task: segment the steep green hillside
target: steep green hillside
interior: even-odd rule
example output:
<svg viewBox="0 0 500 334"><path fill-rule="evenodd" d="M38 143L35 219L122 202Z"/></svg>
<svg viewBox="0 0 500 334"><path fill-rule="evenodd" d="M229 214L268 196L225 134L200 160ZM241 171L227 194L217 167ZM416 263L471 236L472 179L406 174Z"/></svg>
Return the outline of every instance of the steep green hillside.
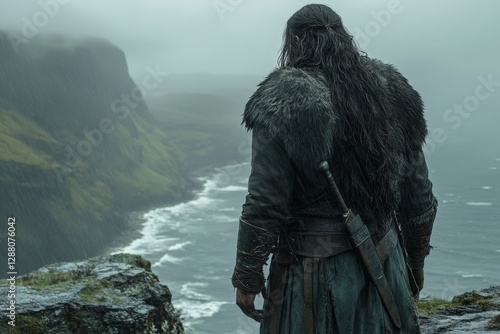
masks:
<svg viewBox="0 0 500 334"><path fill-rule="evenodd" d="M175 202L189 197L195 184L188 175L184 156L150 120L151 116L145 101L137 100L133 105L125 103L123 96L131 93L137 87L129 76L124 53L104 40L90 39L71 41L61 38L32 39L19 54L15 54L5 36L0 31L0 54L2 58L0 65L0 188L2 192L0 211L4 221L9 215L16 216L16 268L19 274L48 263L71 260L96 255L123 231L125 224L123 215L132 210ZM0 229L1 237L5 238L6 224ZM0 266L5 268L6 257L2 257Z"/></svg>
<svg viewBox="0 0 500 334"><path fill-rule="evenodd" d="M203 165L207 169L218 164L231 164L237 162L247 161L249 157L250 136L240 124L245 103L245 99L237 95L232 96L201 93L168 93L161 97L152 97L147 99L151 110L152 117L157 125L163 130L171 141L178 145L181 150L189 153L186 158L189 166L194 166L198 169Z"/></svg>

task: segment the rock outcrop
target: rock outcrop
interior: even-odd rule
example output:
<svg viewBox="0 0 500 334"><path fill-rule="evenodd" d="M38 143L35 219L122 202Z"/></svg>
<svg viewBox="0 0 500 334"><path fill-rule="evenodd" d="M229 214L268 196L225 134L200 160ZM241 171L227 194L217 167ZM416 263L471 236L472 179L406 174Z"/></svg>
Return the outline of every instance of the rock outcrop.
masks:
<svg viewBox="0 0 500 334"><path fill-rule="evenodd" d="M170 334L185 333L178 312L171 304L171 294L167 286L160 284L158 278L151 270L151 263L140 256L127 254L118 254L109 256L92 258L84 261L49 265L27 275L17 277L15 284L16 290L15 317L9 317L10 313L5 307L0 308L0 318L5 320L0 323L0 332L12 334L48 334L52 333L93 334L116 334L120 333L137 334L154 334L159 333ZM6 297L9 287L3 279L0 284L0 295ZM15 326L9 325L6 321L13 321Z"/></svg>
<svg viewBox="0 0 500 334"><path fill-rule="evenodd" d="M500 286L465 293L454 297L451 301L433 300L423 301L419 302L419 309L423 314L420 316L422 328L422 333L426 334L449 333L500 333Z"/></svg>

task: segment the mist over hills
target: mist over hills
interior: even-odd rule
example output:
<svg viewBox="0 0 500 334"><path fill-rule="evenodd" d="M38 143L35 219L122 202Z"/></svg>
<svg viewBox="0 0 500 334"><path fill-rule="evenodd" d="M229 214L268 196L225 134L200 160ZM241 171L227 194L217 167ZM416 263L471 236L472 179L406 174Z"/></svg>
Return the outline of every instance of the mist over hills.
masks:
<svg viewBox="0 0 500 334"><path fill-rule="evenodd" d="M33 38L18 54L13 50L6 33L0 32L0 164L0 187L2 191L2 206L18 220L17 234L19 242L17 271L23 273L48 263L71 260L96 255L111 243L125 229L127 212L187 200L197 186L191 175L194 170L207 167L205 161L199 165L205 156L216 157L211 164L223 164L231 159L243 159L234 149L223 161L215 152L225 149L218 145L237 140L220 128L214 129L205 126L194 118L182 127L173 123L182 121L187 109L178 110L176 119L165 113L169 127L161 128L143 97L140 88L129 75L125 54L110 42L97 38L76 39L59 36ZM189 159L194 145L202 145L201 159ZM180 101L174 100L167 108L179 105ZM181 137L186 139L180 146L175 142ZM204 142L216 135L219 141ZM224 107L223 99L219 99L219 107ZM5 256L0 264L5 264Z"/></svg>
<svg viewBox="0 0 500 334"><path fill-rule="evenodd" d="M159 91L171 93L201 93L225 96L245 96L247 99L253 92L258 83L264 79L264 75L218 74L198 72L194 73L171 73L168 77L160 86ZM135 76L136 81L143 77L141 76Z"/></svg>
<svg viewBox="0 0 500 334"><path fill-rule="evenodd" d="M437 143L441 146L451 144L474 143L485 145L500 140L500 132L498 128L500 124L500 73L497 68L492 68L490 72L481 73L454 67L448 65L429 58L413 58L404 60L394 64L421 95L426 107L425 114L432 137L432 129L438 129L447 134L445 141ZM248 99L255 90L257 85L266 76L252 75L240 75L198 73L172 74L161 86L163 100L157 96L146 97L153 110L160 103L165 103L184 110L189 109L198 102L202 105L225 105L219 110L229 110L229 113L199 113L199 117L210 116L214 115L218 121L235 126L240 123L244 105ZM484 99L479 99L477 106L467 98L474 97L479 86L483 86L480 90L481 94L489 96ZM455 110L455 105L462 105L468 103L474 108L470 111L463 107L463 115ZM484 81L490 81L489 87L484 87Z"/></svg>

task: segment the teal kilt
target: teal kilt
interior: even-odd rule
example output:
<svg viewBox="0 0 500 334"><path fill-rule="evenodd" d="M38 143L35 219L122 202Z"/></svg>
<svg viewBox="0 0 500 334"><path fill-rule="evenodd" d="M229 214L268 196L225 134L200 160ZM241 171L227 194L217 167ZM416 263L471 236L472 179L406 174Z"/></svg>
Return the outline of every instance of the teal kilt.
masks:
<svg viewBox="0 0 500 334"><path fill-rule="evenodd" d="M398 329L392 323L390 318L386 312L375 287L366 274L354 250L349 251L335 256L320 260L317 272L313 273L313 284L316 296L313 310L317 334L360 334L364 333L375 334L411 334L420 333L419 322L415 303L412 297L404 257L399 244L386 261L384 265L385 274L397 302L402 322L402 328ZM279 333L286 334L304 334L304 271L301 259L299 261L289 266L284 292ZM261 325L260 333L270 334L270 318L268 315ZM272 261L267 288L270 292L269 282L273 277L276 264ZM266 299L264 309L272 312Z"/></svg>

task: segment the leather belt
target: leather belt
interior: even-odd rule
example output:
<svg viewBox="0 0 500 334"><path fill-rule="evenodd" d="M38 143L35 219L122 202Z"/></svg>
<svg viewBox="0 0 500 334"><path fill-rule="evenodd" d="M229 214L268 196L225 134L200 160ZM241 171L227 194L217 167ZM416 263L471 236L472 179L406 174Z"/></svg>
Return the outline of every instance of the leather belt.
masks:
<svg viewBox="0 0 500 334"><path fill-rule="evenodd" d="M351 241L347 235L345 224L330 219L318 218L311 218L301 219L303 218L291 221L288 226L288 233L291 249L296 255L311 258L324 258L334 256L350 250L354 249ZM376 244L376 249L381 262L384 262L396 247L398 242L398 236L395 224L391 222L388 229ZM374 233L371 235L376 239Z"/></svg>
<svg viewBox="0 0 500 334"><path fill-rule="evenodd" d="M289 243L291 247L291 251L297 255L305 257L303 260L304 272L309 274L304 275L304 334L312 333L314 326L312 322L313 316L313 307L316 303L313 274L317 271L320 259L337 255L354 249L351 241L348 237L345 224L330 218L301 218L292 220L287 225ZM282 305L283 301L285 284L288 274L288 267L293 261L293 255L283 247L278 249L273 258L276 265L276 270L271 281L271 289L274 293L267 296L272 306L270 317L270 334L280 333ZM397 246L399 240L396 224L392 221L388 224L388 228L378 242L375 233L371 232L372 237L375 241L377 254L383 264ZM367 225L370 231L374 228Z"/></svg>

